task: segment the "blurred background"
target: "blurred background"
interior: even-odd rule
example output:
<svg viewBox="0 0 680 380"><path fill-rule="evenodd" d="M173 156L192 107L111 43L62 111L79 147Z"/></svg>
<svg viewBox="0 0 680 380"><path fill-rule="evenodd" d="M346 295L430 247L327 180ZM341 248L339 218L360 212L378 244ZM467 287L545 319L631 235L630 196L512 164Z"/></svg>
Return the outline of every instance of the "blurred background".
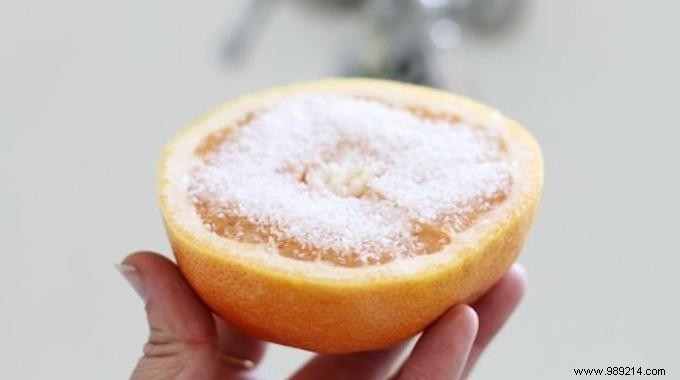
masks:
<svg viewBox="0 0 680 380"><path fill-rule="evenodd" d="M163 144L183 126L208 109L236 95L274 85L330 76L351 75L381 76L429 84L469 95L496 107L525 124L542 145L547 166L544 199L533 233L520 260L529 270L530 286L527 298L477 366L472 379L566 379L575 377L572 368L631 366L666 369L667 378L679 378L680 305L677 297L680 254L676 240L680 223L680 111L678 90L680 86L680 2L623 0L521 1L504 0L304 1L300 0L238 1L12 1L0 0L0 319L0 379L126 379L139 356L147 334L142 303L113 267L129 252L146 248L170 254L153 192L157 159ZM261 371L266 378L284 378L310 354L274 345Z"/></svg>

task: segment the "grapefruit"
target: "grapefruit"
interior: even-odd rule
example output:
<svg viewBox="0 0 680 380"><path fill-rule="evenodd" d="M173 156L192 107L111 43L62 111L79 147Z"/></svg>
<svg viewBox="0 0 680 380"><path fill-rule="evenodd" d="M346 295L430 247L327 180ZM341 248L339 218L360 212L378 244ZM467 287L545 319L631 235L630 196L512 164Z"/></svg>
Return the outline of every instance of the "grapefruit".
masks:
<svg viewBox="0 0 680 380"><path fill-rule="evenodd" d="M323 353L343 353L384 348L416 334L454 304L471 302L496 282L515 260L525 240L538 205L542 185L543 165L539 147L532 137L514 121L492 109L466 98L433 89L381 80L331 79L276 88L234 99L193 123L168 144L161 159L158 186L161 209L171 246L182 273L202 300L218 315L257 338Z"/></svg>

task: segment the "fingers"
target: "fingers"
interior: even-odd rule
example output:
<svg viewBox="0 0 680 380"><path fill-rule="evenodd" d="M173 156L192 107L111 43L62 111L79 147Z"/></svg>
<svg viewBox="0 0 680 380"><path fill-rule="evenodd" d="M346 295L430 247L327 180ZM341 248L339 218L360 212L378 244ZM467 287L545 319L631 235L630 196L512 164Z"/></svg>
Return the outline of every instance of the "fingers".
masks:
<svg viewBox="0 0 680 380"><path fill-rule="evenodd" d="M405 342L383 350L371 351L339 355L318 355L311 360L293 375L292 379L297 380L332 379L384 379L406 344Z"/></svg>
<svg viewBox="0 0 680 380"><path fill-rule="evenodd" d="M215 359L217 355L217 337L212 314L198 298L186 282L176 266L169 260L157 253L141 252L128 256L119 267L121 272L145 301L150 334L148 341L144 348L144 356L138 364L132 377L134 379L171 378L214 378L219 370L219 362Z"/></svg>
<svg viewBox="0 0 680 380"><path fill-rule="evenodd" d="M129 255L118 268L145 302L150 332L148 341L144 348L144 356L138 364L132 376L133 379L175 378L179 379L218 378L241 379L250 378L251 373L245 370L253 366L262 358L264 351L264 343L248 337L212 314L190 287L176 265L166 258L156 253L140 252Z"/></svg>
<svg viewBox="0 0 680 380"><path fill-rule="evenodd" d="M458 379L462 373L470 351L477 333L478 321L475 311L467 305L459 305L449 310L432 325L428 327L418 341L411 354L404 364L396 379L403 380L420 379L437 380L443 380Z"/></svg>
<svg viewBox="0 0 680 380"><path fill-rule="evenodd" d="M216 332L211 312L200 300L186 282L176 265L166 258L156 253L140 252L129 255L123 262L123 271L128 271L126 277L134 276L141 285L141 293L146 302L147 316L151 334L150 340L172 341L194 343L208 341L216 339Z"/></svg>
<svg viewBox="0 0 680 380"><path fill-rule="evenodd" d="M488 292L475 302L472 305L479 318L479 330L468 360L464 373L464 378L468 376L483 351L509 318L511 314L521 300L525 292L526 284L526 271L518 264L514 264L505 276L491 288Z"/></svg>

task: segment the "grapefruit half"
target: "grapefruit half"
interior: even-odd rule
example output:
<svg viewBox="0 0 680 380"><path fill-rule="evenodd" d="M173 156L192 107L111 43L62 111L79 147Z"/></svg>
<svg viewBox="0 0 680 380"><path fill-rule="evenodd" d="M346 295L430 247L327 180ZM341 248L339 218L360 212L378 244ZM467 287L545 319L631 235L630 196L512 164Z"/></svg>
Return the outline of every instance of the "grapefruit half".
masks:
<svg viewBox="0 0 680 380"><path fill-rule="evenodd" d="M167 145L160 164L158 193L167 233L179 267L194 290L215 313L250 334L261 339L323 353L343 353L384 348L416 334L453 305L473 301L501 277L516 258L526 238L540 199L543 170L542 156L535 140L518 124L497 111L469 99L433 89L381 80L351 79L330 79L276 88L234 99L193 123Z"/></svg>

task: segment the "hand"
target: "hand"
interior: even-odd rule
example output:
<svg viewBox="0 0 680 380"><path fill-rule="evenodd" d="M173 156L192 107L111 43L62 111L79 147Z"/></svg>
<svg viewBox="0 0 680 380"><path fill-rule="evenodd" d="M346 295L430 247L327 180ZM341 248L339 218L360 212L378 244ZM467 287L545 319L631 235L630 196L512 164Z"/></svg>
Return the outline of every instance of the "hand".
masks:
<svg viewBox="0 0 680 380"><path fill-rule="evenodd" d="M212 313L201 301L189 286L174 263L160 255L154 253L140 252L128 256L118 268L145 301L150 334L143 350L144 355L139 361L132 375L132 380L153 379L252 379L257 377L252 370L263 357L266 343L245 335ZM425 330L407 359L394 377L401 380L412 379L442 380L466 378L484 349L506 321L524 293L526 277L523 269L516 263L503 278L483 296L470 306L461 305L451 308ZM298 370L292 378L297 380L312 379L382 379L388 376L405 344L405 342L382 350L341 355L317 355Z"/></svg>

